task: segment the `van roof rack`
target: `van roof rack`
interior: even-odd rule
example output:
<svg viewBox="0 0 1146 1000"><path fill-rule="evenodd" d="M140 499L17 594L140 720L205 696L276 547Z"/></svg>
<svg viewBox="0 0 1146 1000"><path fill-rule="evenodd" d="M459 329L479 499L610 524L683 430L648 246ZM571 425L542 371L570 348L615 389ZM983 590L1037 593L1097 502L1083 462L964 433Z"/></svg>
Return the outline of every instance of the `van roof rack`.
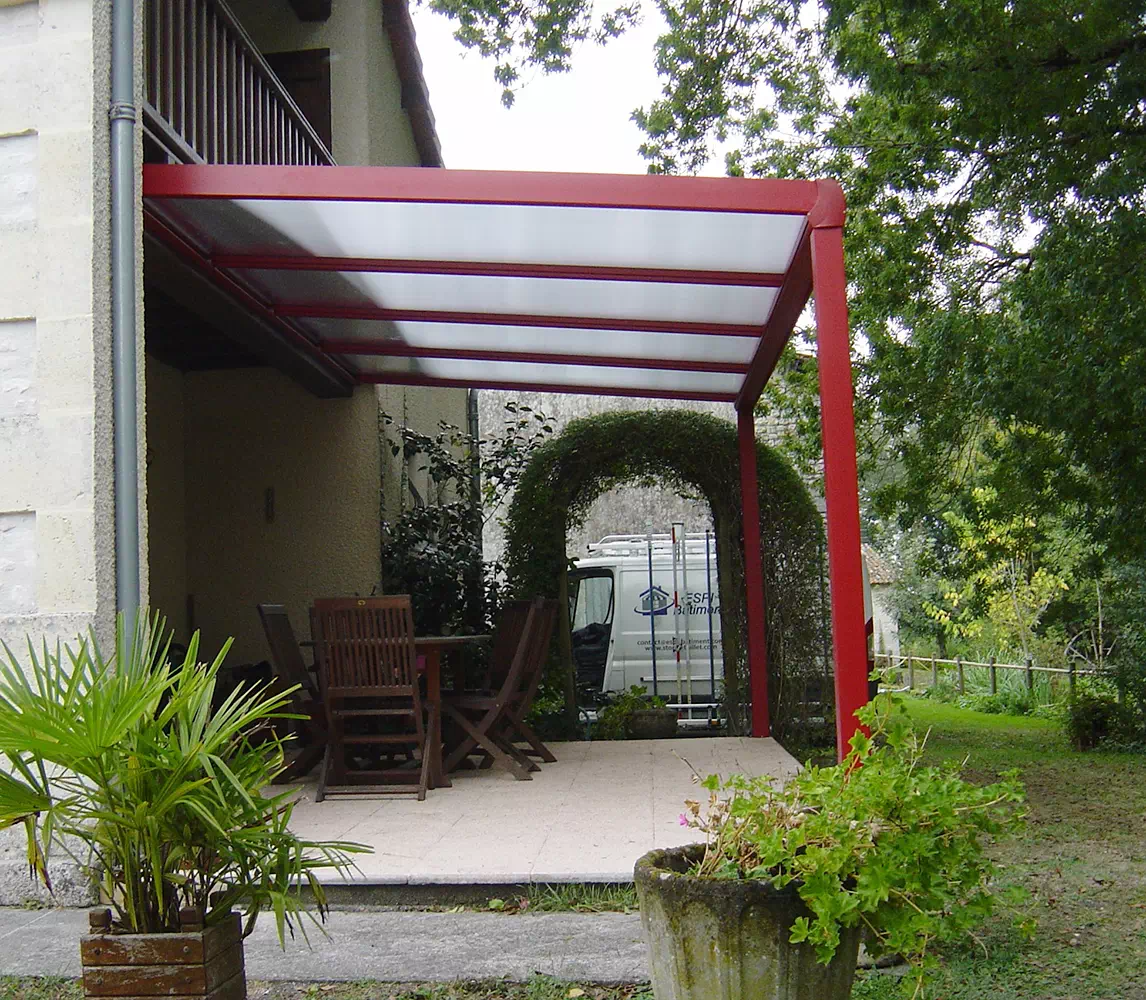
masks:
<svg viewBox="0 0 1146 1000"><path fill-rule="evenodd" d="M598 542L586 545L588 552L595 555L610 555L617 556L647 554L651 540L653 553L671 555L673 546L671 534L666 533L649 534L612 534L605 536ZM685 535L684 542L685 553L704 554L707 537L710 548L715 546L715 536L712 532L706 533L690 532Z"/></svg>

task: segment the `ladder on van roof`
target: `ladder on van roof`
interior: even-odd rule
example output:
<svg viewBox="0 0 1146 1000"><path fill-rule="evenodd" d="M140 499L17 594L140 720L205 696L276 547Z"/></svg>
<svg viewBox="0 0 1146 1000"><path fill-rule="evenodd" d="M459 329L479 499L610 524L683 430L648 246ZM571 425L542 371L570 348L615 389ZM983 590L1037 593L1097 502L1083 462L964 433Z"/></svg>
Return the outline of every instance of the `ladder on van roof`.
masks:
<svg viewBox="0 0 1146 1000"><path fill-rule="evenodd" d="M606 556L647 555L651 541L653 554L672 555L673 543L672 535L667 533L655 534L611 534L604 537L598 542L587 544L587 551L594 556ZM710 548L715 549L715 535L711 532L706 533L688 533L684 540L684 555L692 554L701 555L705 554L706 540Z"/></svg>

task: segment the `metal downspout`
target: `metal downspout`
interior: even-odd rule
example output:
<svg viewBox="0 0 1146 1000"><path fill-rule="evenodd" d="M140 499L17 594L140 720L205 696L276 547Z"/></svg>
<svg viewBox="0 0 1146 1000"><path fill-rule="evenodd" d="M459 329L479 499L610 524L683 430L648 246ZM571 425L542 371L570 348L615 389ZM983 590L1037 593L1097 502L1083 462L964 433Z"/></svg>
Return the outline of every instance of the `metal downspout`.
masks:
<svg viewBox="0 0 1146 1000"><path fill-rule="evenodd" d="M115 548L117 609L132 617L140 604L140 560L137 368L134 127L137 115L134 97L134 0L111 0L111 72L110 133L111 269Z"/></svg>

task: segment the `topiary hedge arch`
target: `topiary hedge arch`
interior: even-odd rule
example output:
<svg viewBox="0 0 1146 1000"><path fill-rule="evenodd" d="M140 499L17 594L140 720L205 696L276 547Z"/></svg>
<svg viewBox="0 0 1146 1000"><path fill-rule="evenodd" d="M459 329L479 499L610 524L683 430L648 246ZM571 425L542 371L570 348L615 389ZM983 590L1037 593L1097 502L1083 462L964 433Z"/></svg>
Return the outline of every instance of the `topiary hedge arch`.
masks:
<svg viewBox="0 0 1146 1000"><path fill-rule="evenodd" d="M510 591L519 596L542 594L560 598L558 637L560 656L550 663L549 682L564 690L568 710L576 716L576 690L569 638L566 549L569 529L582 523L594 501L605 491L628 482L647 482L702 495L711 507L716 539L726 706L735 733L749 732L746 611L737 430L735 424L705 413L674 409L606 413L573 420L562 433L538 448L519 482L506 519L506 566ZM795 735L803 720L809 678L820 691L826 670L827 618L822 568L824 545L823 522L807 490L788 463L774 450L758 443L757 456L769 674L769 704L774 736L782 740ZM814 711L831 716L830 698L824 697L825 708Z"/></svg>

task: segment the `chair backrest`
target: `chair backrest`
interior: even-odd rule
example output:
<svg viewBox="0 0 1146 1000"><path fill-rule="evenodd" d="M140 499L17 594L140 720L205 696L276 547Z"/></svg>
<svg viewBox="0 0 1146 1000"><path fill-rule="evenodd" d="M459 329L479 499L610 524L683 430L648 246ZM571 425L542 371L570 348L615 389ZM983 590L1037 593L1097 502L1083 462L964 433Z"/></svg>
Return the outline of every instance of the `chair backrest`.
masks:
<svg viewBox="0 0 1146 1000"><path fill-rule="evenodd" d="M529 610L532 602L528 600L516 600L505 603L498 615L489 652L489 663L485 686L492 690L498 690L504 682L524 633Z"/></svg>
<svg viewBox="0 0 1146 1000"><path fill-rule="evenodd" d="M411 601L408 594L365 598L338 598L316 599L312 611L312 625L325 697L372 696L412 696L418 700L414 631Z"/></svg>
<svg viewBox="0 0 1146 1000"><path fill-rule="evenodd" d="M547 661L559 603L557 599L538 599L539 604L531 635L529 639L519 685L516 715L524 714L529 709L536 694Z"/></svg>
<svg viewBox="0 0 1146 1000"><path fill-rule="evenodd" d="M276 604L258 604L257 609L271 652L271 658L275 673L280 680L290 686L299 685L304 690L317 695L317 688L308 670L284 605Z"/></svg>

